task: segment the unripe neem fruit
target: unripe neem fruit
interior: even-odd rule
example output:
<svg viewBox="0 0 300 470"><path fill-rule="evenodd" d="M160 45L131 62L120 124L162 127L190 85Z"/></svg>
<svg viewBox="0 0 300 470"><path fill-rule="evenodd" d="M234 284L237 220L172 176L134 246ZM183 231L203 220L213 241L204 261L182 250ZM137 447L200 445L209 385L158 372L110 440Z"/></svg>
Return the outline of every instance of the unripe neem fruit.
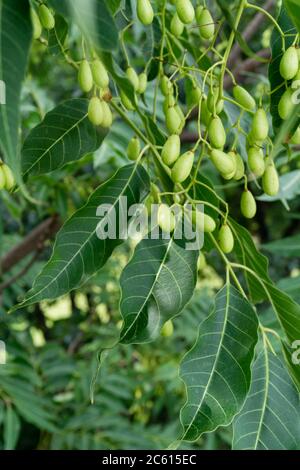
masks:
<svg viewBox="0 0 300 470"><path fill-rule="evenodd" d="M172 320L168 320L163 326L161 330L161 336L165 337L169 337L173 335L174 331L174 328Z"/></svg>
<svg viewBox="0 0 300 470"><path fill-rule="evenodd" d="M224 100L219 100L219 88L214 88L209 90L208 96L207 99L207 107L210 113L213 114L219 114L223 111L224 107Z"/></svg>
<svg viewBox="0 0 300 470"><path fill-rule="evenodd" d="M146 25L145 26L149 25L153 22L154 14L152 6L150 2L150 0L137 0L137 15L142 24Z"/></svg>
<svg viewBox="0 0 300 470"><path fill-rule="evenodd" d="M121 101L124 107L129 111L134 111L135 109L134 105L133 104L129 98L127 97L126 93L122 90L120 90L120 95Z"/></svg>
<svg viewBox="0 0 300 470"><path fill-rule="evenodd" d="M209 110L208 111L207 100L206 98L203 98L201 103L201 107L200 120L207 128L209 124L211 119L211 114Z"/></svg>
<svg viewBox="0 0 300 470"><path fill-rule="evenodd" d="M103 120L103 109L101 100L97 97L96 96L92 97L89 103L88 112L88 117L91 123L97 126L101 125Z"/></svg>
<svg viewBox="0 0 300 470"><path fill-rule="evenodd" d="M163 147L162 152L162 158L164 163L169 166L173 165L179 157L180 155L181 144L179 135L174 134L176 135L171 135L167 140Z"/></svg>
<svg viewBox="0 0 300 470"><path fill-rule="evenodd" d="M171 21L170 28L172 34L176 37L180 37L182 34L184 30L184 25L182 21L180 19L176 11Z"/></svg>
<svg viewBox="0 0 300 470"><path fill-rule="evenodd" d="M78 81L81 88L83 92L87 93L90 92L93 86L93 78L91 68L87 60L85 58L81 63L79 68L78 77Z"/></svg>
<svg viewBox="0 0 300 470"><path fill-rule="evenodd" d="M256 112L253 118L252 126L252 130L251 130L253 138L258 141L263 141L268 137L269 129L269 125L267 116L265 111L263 108L259 108Z"/></svg>
<svg viewBox="0 0 300 470"><path fill-rule="evenodd" d="M169 206L165 204L161 204L159 207L158 212L158 224L159 226L164 232L171 233L175 230L176 220L174 215Z"/></svg>
<svg viewBox="0 0 300 470"><path fill-rule="evenodd" d="M254 147L251 147L248 152L248 164L250 169L254 174L256 177L260 177L264 174L265 170L265 164L264 155L262 150Z"/></svg>
<svg viewBox="0 0 300 470"><path fill-rule="evenodd" d="M268 161L265 172L262 179L262 183L263 189L266 194L270 196L275 196L278 194L280 185L279 180L279 178L277 170L272 160L268 158Z"/></svg>
<svg viewBox="0 0 300 470"><path fill-rule="evenodd" d="M53 15L49 9L46 5L43 4L39 6L39 17L42 25L45 29L50 30L54 28L55 26L55 19Z"/></svg>
<svg viewBox="0 0 300 470"><path fill-rule="evenodd" d="M137 160L139 156L141 151L141 147L139 139L135 136L130 141L127 148L127 155L130 160L135 161Z"/></svg>
<svg viewBox="0 0 300 470"><path fill-rule="evenodd" d="M293 90L289 87L282 95L278 105L278 113L281 119L284 120L288 119L293 110L295 105L293 102Z"/></svg>
<svg viewBox="0 0 300 470"><path fill-rule="evenodd" d="M257 207L255 199L251 192L247 189L243 192L241 199L241 209L242 215L246 218L251 219L256 216Z"/></svg>
<svg viewBox="0 0 300 470"><path fill-rule="evenodd" d="M197 270L200 271L201 271L207 266L205 257L203 253L201 252L200 252L197 263Z"/></svg>
<svg viewBox="0 0 300 470"><path fill-rule="evenodd" d="M190 151L189 151L180 156L179 158L176 162L173 168L172 167L171 177L174 183L181 183L183 182L189 177L193 167L194 159L194 152Z"/></svg>
<svg viewBox="0 0 300 470"><path fill-rule="evenodd" d="M238 181L239 180L244 177L245 171L245 167L244 162L240 154L239 154L235 151L231 151L233 152L229 152L229 155L232 155L236 162L236 170L233 178Z"/></svg>
<svg viewBox="0 0 300 470"><path fill-rule="evenodd" d="M102 62L98 59L95 59L93 62L91 67L93 79L96 85L101 88L106 89L109 85L109 77L106 69Z"/></svg>
<svg viewBox="0 0 300 470"><path fill-rule="evenodd" d="M165 116L167 112L167 111L169 107L174 107L176 104L176 100L173 94L169 94L165 99L163 103L163 109Z"/></svg>
<svg viewBox="0 0 300 470"><path fill-rule="evenodd" d="M11 191L14 188L15 184L15 179L13 174L9 166L5 164L3 164L2 163L1 168L5 182L5 184L4 186L7 191Z"/></svg>
<svg viewBox="0 0 300 470"><path fill-rule="evenodd" d="M182 123L181 118L178 113L178 112L175 107L169 107L166 113L166 125L168 130L170 134L175 134L180 133L181 125Z"/></svg>
<svg viewBox="0 0 300 470"><path fill-rule="evenodd" d="M298 71L299 67L299 61L298 54L297 50L295 46L290 46L285 52L282 57L280 64L280 73L282 77L286 80L289 80L294 78Z"/></svg>
<svg viewBox="0 0 300 470"><path fill-rule="evenodd" d="M148 80L147 74L143 72L138 76L139 80L139 86L137 92L140 94L144 94L147 88Z"/></svg>
<svg viewBox="0 0 300 470"><path fill-rule="evenodd" d="M228 224L223 224L225 225L222 225L219 231L218 238L219 245L222 251L226 254L227 254L231 253L234 247L234 239L233 234Z"/></svg>
<svg viewBox="0 0 300 470"><path fill-rule="evenodd" d="M188 100L188 105L191 107L198 106L202 96L202 92L201 88L197 86L193 86L191 90L190 89L187 96Z"/></svg>
<svg viewBox="0 0 300 470"><path fill-rule="evenodd" d="M200 5L199 4L196 8L195 12L196 20L196 21L198 25L201 17L201 14L204 8L204 6Z"/></svg>
<svg viewBox="0 0 300 470"><path fill-rule="evenodd" d="M179 18L184 24L188 24L193 22L195 15L195 11L193 6L190 0L177 0L176 3L176 10Z"/></svg>
<svg viewBox="0 0 300 470"><path fill-rule="evenodd" d="M34 39L38 39L41 37L42 31L42 26L38 15L35 10L36 9L31 8L30 13L31 13L31 17L33 29L33 37Z"/></svg>
<svg viewBox="0 0 300 470"><path fill-rule="evenodd" d="M216 228L216 224L213 218L207 214L194 211L192 214L192 220L196 227L200 232L210 233L214 232Z"/></svg>
<svg viewBox="0 0 300 470"><path fill-rule="evenodd" d="M236 164L234 159L229 155L220 150L213 149L211 153L211 159L213 163L217 169L221 174L225 175L233 173L236 169Z"/></svg>
<svg viewBox="0 0 300 470"><path fill-rule="evenodd" d="M168 95L173 93L173 85L169 78L168 77L164 75L161 79L160 84L161 90L163 94L163 95L167 97Z"/></svg>
<svg viewBox="0 0 300 470"><path fill-rule="evenodd" d="M101 125L103 128L107 128L111 127L113 120L113 116L110 108L108 104L104 101L102 102L103 116L103 117Z"/></svg>
<svg viewBox="0 0 300 470"><path fill-rule="evenodd" d="M214 36L215 30L215 26L214 21L208 9L207 8L203 8L201 12L197 17L197 22L200 28L200 33L201 37L208 40L212 38Z"/></svg>
<svg viewBox="0 0 300 470"><path fill-rule="evenodd" d="M136 72L132 67L128 67L126 71L126 73L127 77L133 86L134 90L137 91L139 87L139 78Z"/></svg>
<svg viewBox="0 0 300 470"><path fill-rule="evenodd" d="M180 127L179 130L179 134L181 134L183 129L184 129L185 125L185 117L183 112L181 108L177 103L175 106L175 109L181 121Z"/></svg>
<svg viewBox="0 0 300 470"><path fill-rule="evenodd" d="M209 125L208 129L208 133L211 145L215 148L218 149L223 149L224 146L226 142L226 135L224 127L221 120L217 115L216 117L214 117Z"/></svg>
<svg viewBox="0 0 300 470"><path fill-rule="evenodd" d="M236 85L233 89L233 95L237 103L238 103L245 108L249 110L251 110L255 109L256 105L254 98L251 96L249 92L242 87L238 85Z"/></svg>
<svg viewBox="0 0 300 470"><path fill-rule="evenodd" d="M295 145L300 145L300 126L299 126L294 134L291 139L290 142Z"/></svg>

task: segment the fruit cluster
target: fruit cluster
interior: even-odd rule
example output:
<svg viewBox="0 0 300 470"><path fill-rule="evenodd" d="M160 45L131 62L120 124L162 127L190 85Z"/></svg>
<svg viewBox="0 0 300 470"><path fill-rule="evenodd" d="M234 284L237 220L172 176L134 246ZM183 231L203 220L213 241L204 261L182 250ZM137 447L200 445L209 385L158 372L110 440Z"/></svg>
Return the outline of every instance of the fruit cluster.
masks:
<svg viewBox="0 0 300 470"><path fill-rule="evenodd" d="M54 29L55 25L55 18L51 11L45 4L41 4L38 8L38 12L33 8L31 8L31 14L33 30L33 35L34 39L38 39L41 37L43 29L50 30Z"/></svg>

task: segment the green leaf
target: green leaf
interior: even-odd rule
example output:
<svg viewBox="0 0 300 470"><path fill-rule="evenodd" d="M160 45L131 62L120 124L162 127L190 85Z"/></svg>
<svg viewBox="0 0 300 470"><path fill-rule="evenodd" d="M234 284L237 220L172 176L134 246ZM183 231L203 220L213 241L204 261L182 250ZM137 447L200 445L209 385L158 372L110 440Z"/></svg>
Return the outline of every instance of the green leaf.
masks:
<svg viewBox="0 0 300 470"><path fill-rule="evenodd" d="M47 114L41 124L40 124L31 131L24 143L22 151L22 168L25 177L30 173L33 175L47 173L60 168L66 164L79 159L89 153L93 152L99 148L108 130L96 127L88 120L88 100L84 99L71 99L61 104Z"/></svg>
<svg viewBox="0 0 300 470"><path fill-rule="evenodd" d="M203 433L212 431L222 425L228 425L242 407L250 386L251 375L250 368L257 339L258 320L255 313L249 302L234 288L229 283L216 295L215 307L211 315L201 323L199 330L199 336L192 350L185 356L181 365L180 377L186 384L188 397L186 403L181 412L181 419L184 430L183 440L197 440Z"/></svg>
<svg viewBox="0 0 300 470"><path fill-rule="evenodd" d="M289 15L291 18L294 24L297 28L299 33L300 33L300 5L298 0L284 0L284 3Z"/></svg>
<svg viewBox="0 0 300 470"><path fill-rule="evenodd" d="M6 409L3 426L4 426L4 450L14 450L16 446L19 437L20 431L20 421L12 406L8 405Z"/></svg>
<svg viewBox="0 0 300 470"><path fill-rule="evenodd" d="M300 194L300 170L295 170L280 176L279 181L280 179L280 189L277 195L272 197L265 194L261 196L257 197L258 200L268 202L293 200L295 198Z"/></svg>
<svg viewBox="0 0 300 470"><path fill-rule="evenodd" d="M97 44L101 50L112 51L118 48L118 32L112 16L104 0L66 0L63 2L60 0L49 0L49 2L55 10L68 19L74 20L81 30L85 37L89 39L92 44Z"/></svg>
<svg viewBox="0 0 300 470"><path fill-rule="evenodd" d="M279 359L271 353L265 349L258 357L253 366L253 371L251 387L247 399L241 412L234 421L233 426L234 431L233 444L233 450L299 450L300 442L300 409L299 394L295 388L286 370Z"/></svg>
<svg viewBox="0 0 300 470"><path fill-rule="evenodd" d="M51 258L37 278L32 289L27 295L20 306L28 305L46 299L54 299L76 288L82 284L92 275L104 266L114 249L124 241L119 235L119 227L118 218L122 216L128 221L128 214L124 212L121 197L126 197L128 209L132 204L139 203L149 191L149 178L143 167L132 164L122 168L109 180L100 186L91 196L85 206L78 211L67 221L58 234ZM100 239L96 233L100 223L103 228L112 221L114 210L117 218L116 238ZM98 207L103 204L110 204L106 214L102 216L96 214Z"/></svg>
<svg viewBox="0 0 300 470"><path fill-rule="evenodd" d="M300 235L294 235L296 236L289 237L272 242L263 245L263 248L267 251L273 254L279 255L283 257L292 257L292 258L300 256Z"/></svg>
<svg viewBox="0 0 300 470"><path fill-rule="evenodd" d="M121 312L124 322L120 337L120 343L138 343L151 341L157 337L164 322L179 314L190 299L193 294L197 279L197 262L199 251L186 249L186 239L176 240L173 236L168 240L163 238L160 233L160 238L156 240L146 238L139 243L131 260L122 273L121 280L122 297L120 305Z"/></svg>
<svg viewBox="0 0 300 470"><path fill-rule="evenodd" d="M20 97L23 79L24 80L32 34L29 4L28 0L1 0L0 5L0 80L5 84L6 96L6 104L0 103L0 149L3 154L7 164L11 167L17 179L20 180L20 159L19 136L20 114Z"/></svg>

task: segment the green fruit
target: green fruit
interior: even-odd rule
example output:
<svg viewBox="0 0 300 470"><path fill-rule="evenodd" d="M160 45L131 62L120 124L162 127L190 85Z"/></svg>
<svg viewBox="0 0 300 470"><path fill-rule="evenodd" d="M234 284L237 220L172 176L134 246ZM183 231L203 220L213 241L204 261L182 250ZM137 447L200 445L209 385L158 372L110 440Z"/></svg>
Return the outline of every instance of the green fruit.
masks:
<svg viewBox="0 0 300 470"><path fill-rule="evenodd" d="M179 134L181 134L182 131L185 126L185 117L183 112L181 108L177 103L175 106L175 109L179 117L181 122L179 130Z"/></svg>
<svg viewBox="0 0 300 470"><path fill-rule="evenodd" d="M279 191L280 186L278 173L274 164L272 160L269 159L269 160L267 164L265 172L262 179L262 184L264 192L268 195L273 197L277 195Z"/></svg>
<svg viewBox="0 0 300 470"><path fill-rule="evenodd" d="M147 74L145 73L141 73L138 78L139 78L139 86L137 92L140 94L144 94L147 88L148 81Z"/></svg>
<svg viewBox="0 0 300 470"><path fill-rule="evenodd" d="M0 166L0 190L3 190L5 188L6 182L5 173L3 171L3 164L1 161Z"/></svg>
<svg viewBox="0 0 300 470"><path fill-rule="evenodd" d="M107 128L111 127L113 120L113 118L111 110L108 104L104 101L102 103L103 115L103 119L101 125L103 128Z"/></svg>
<svg viewBox="0 0 300 470"><path fill-rule="evenodd" d="M263 108L259 108L256 112L253 119L251 133L252 131L252 137L253 137L255 141L263 141L268 137L269 129L269 125L267 116L265 111Z"/></svg>
<svg viewBox="0 0 300 470"><path fill-rule="evenodd" d="M87 93L90 92L93 86L93 78L91 68L87 60L84 59L81 63L79 68L78 79L79 84L83 92Z"/></svg>
<svg viewBox="0 0 300 470"><path fill-rule="evenodd" d="M46 5L43 4L39 6L39 17L42 25L45 29L50 30L54 28L55 26L55 19L53 15L49 9Z"/></svg>
<svg viewBox="0 0 300 470"><path fill-rule="evenodd" d="M211 119L211 114L209 110L208 111L207 100L206 98L203 98L201 103L201 107L200 120L207 128L209 124Z"/></svg>
<svg viewBox="0 0 300 470"><path fill-rule="evenodd" d="M233 95L235 99L240 105L249 110L254 110L256 106L255 100L254 99L243 87L236 85L233 89Z"/></svg>
<svg viewBox="0 0 300 470"><path fill-rule="evenodd" d="M256 216L257 207L255 199L251 192L247 189L243 192L241 199L241 209L242 215L246 218L251 219Z"/></svg>
<svg viewBox="0 0 300 470"><path fill-rule="evenodd" d="M286 80L288 80L293 79L296 75L298 71L299 67L299 61L298 54L297 50L295 46L290 46L285 52L282 57L280 64L280 73L282 77Z"/></svg>
<svg viewBox="0 0 300 470"><path fill-rule="evenodd" d="M178 112L175 107L169 107L166 113L166 125L168 130L170 134L175 134L180 133L181 125L182 123L181 118L178 113Z"/></svg>
<svg viewBox="0 0 300 470"><path fill-rule="evenodd" d="M167 140L163 147L161 156L162 156L163 161L166 165L171 166L175 163L178 158L179 158L181 145L180 138L179 136L175 134L176 135L171 135Z"/></svg>
<svg viewBox="0 0 300 470"><path fill-rule="evenodd" d="M127 155L130 160L135 161L137 160L140 154L141 150L140 142L138 138L135 135L130 141L127 148Z"/></svg>
<svg viewBox="0 0 300 470"><path fill-rule="evenodd" d="M135 108L131 101L127 96L123 90L122 91L121 89L120 94L121 101L123 105L128 111L132 111L136 109Z"/></svg>
<svg viewBox="0 0 300 470"><path fill-rule="evenodd" d="M171 94L169 94L165 99L163 103L163 109L165 116L167 112L167 111L169 107L174 107L176 105L176 101L174 96Z"/></svg>
<svg viewBox="0 0 300 470"><path fill-rule="evenodd" d="M200 232L210 233L214 232L216 228L216 224L213 218L207 214L194 211L192 214L192 220L196 227Z"/></svg>
<svg viewBox="0 0 300 470"><path fill-rule="evenodd" d="M207 8L203 8L200 14L197 15L197 22L200 28L200 33L201 37L208 40L212 38L214 36L215 32L215 26L214 21L208 9Z"/></svg>
<svg viewBox="0 0 300 470"><path fill-rule="evenodd" d="M295 106L293 102L293 90L289 87L283 94L279 102L278 107L278 113L282 120L284 120L288 119L288 118L292 112Z"/></svg>
<svg viewBox="0 0 300 470"><path fill-rule="evenodd" d="M93 80L97 86L103 89L107 88L109 85L109 77L106 69L102 62L98 59L97 59L95 60L94 60L91 67L92 71Z"/></svg>
<svg viewBox="0 0 300 470"><path fill-rule="evenodd" d="M203 253L201 252L200 252L197 263L197 267L198 271L202 271L207 265L205 257Z"/></svg>
<svg viewBox="0 0 300 470"><path fill-rule="evenodd" d="M158 212L158 224L159 226L164 232L171 233L175 230L176 220L174 215L169 206L165 204L161 204L159 207Z"/></svg>
<svg viewBox="0 0 300 470"><path fill-rule="evenodd" d="M210 89L208 94L207 101L207 107L210 113L213 114L219 114L223 111L224 107L224 100L219 100L219 88L215 87L212 89Z"/></svg>
<svg viewBox="0 0 300 470"><path fill-rule="evenodd" d="M152 6L149 0L137 0L137 15L141 23L145 25L149 25L153 22L154 14Z"/></svg>
<svg viewBox="0 0 300 470"><path fill-rule="evenodd" d="M163 326L161 330L161 336L165 337L169 337L173 335L174 331L174 328L172 320L168 320Z"/></svg>
<svg viewBox="0 0 300 470"><path fill-rule="evenodd" d="M182 34L184 30L184 25L182 21L180 19L177 13L175 13L171 21L170 28L171 33L175 36L179 38Z"/></svg>
<svg viewBox="0 0 300 470"><path fill-rule="evenodd" d="M5 181L5 186L4 186L7 191L11 191L15 185L15 179L13 174L10 168L6 164L2 164L1 168Z"/></svg>
<svg viewBox="0 0 300 470"><path fill-rule="evenodd" d="M233 234L230 228L227 224L223 224L219 231L218 238L219 245L222 251L226 254L227 254L231 253L234 247L234 239Z"/></svg>
<svg viewBox="0 0 300 470"><path fill-rule="evenodd" d="M126 73L127 77L133 86L134 90L137 91L139 87L139 78L137 73L136 72L132 67L128 67L126 71Z"/></svg>
<svg viewBox="0 0 300 470"><path fill-rule="evenodd" d="M211 159L213 163L217 169L221 174L226 175L231 174L236 171L236 164L234 159L229 155L219 150L213 150L211 153Z"/></svg>
<svg viewBox="0 0 300 470"><path fill-rule="evenodd" d="M39 39L42 33L42 26L38 15L35 10L36 9L31 8L30 13L31 11L31 18L33 29L33 38L35 39Z"/></svg>
<svg viewBox="0 0 300 470"><path fill-rule="evenodd" d="M97 126L101 125L103 120L103 108L101 100L97 97L95 96L90 100L88 110L88 117L91 123Z"/></svg>
<svg viewBox="0 0 300 470"><path fill-rule="evenodd" d="M177 0L176 3L176 10L179 18L184 24L188 24L193 22L195 15L195 11L193 6L190 0Z"/></svg>
<svg viewBox="0 0 300 470"><path fill-rule="evenodd" d="M194 159L194 152L190 151L189 151L180 156L179 158L176 162L173 168L172 167L171 177L174 183L181 183L185 181L190 175L193 167Z"/></svg>
<svg viewBox="0 0 300 470"><path fill-rule="evenodd" d="M167 76L163 76L161 79L160 85L163 95L167 97L168 95L173 93L173 85L172 83Z"/></svg>
<svg viewBox="0 0 300 470"><path fill-rule="evenodd" d="M236 151L231 151L233 152L229 152L229 155L232 155L236 162L236 170L234 175L233 178L238 181L239 180L245 175L245 167L244 162L242 158Z"/></svg>
<svg viewBox="0 0 300 470"><path fill-rule="evenodd" d="M218 116L214 117L208 127L208 133L211 145L215 148L218 149L223 149L224 146L226 142L226 135L224 127L221 120Z"/></svg>
<svg viewBox="0 0 300 470"><path fill-rule="evenodd" d="M250 169L254 174L256 177L260 177L264 174L265 170L265 164L264 155L262 149L254 148L256 147L251 147L248 152L248 164Z"/></svg>
<svg viewBox="0 0 300 470"><path fill-rule="evenodd" d="M299 126L294 134L291 139L290 142L295 145L300 145L300 126Z"/></svg>
<svg viewBox="0 0 300 470"><path fill-rule="evenodd" d="M251 130L248 135L247 138L247 149L249 149L251 147L256 147L261 148L263 145L264 141L262 139L262 141L255 139L253 135L252 130Z"/></svg>
<svg viewBox="0 0 300 470"><path fill-rule="evenodd" d="M200 101L202 97L202 91L200 87L193 85L192 89L190 90L189 91L187 96L189 107L193 108L195 106L199 106Z"/></svg>
<svg viewBox="0 0 300 470"><path fill-rule="evenodd" d="M204 8L202 5L198 5L196 8L195 13L197 25L199 23L201 16L202 12Z"/></svg>

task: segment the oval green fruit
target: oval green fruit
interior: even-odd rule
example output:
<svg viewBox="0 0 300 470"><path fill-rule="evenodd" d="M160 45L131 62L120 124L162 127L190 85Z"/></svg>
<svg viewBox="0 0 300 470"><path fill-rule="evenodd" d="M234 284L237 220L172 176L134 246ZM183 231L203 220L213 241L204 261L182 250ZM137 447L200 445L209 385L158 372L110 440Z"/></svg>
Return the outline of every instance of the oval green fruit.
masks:
<svg viewBox="0 0 300 470"><path fill-rule="evenodd" d="M101 125L101 124L103 120L103 108L101 100L97 97L95 96L93 97L92 97L89 103L88 112L88 117L91 123L97 126Z"/></svg>
<svg viewBox="0 0 300 470"><path fill-rule="evenodd" d="M269 160L267 164L265 172L262 179L262 184L264 192L268 195L273 197L277 195L279 191L280 186L278 173L273 161Z"/></svg>
<svg viewBox="0 0 300 470"><path fill-rule="evenodd" d="M265 111L263 108L259 108L256 112L253 118L252 127L252 137L253 137L255 141L263 141L268 137L269 129L269 125L267 116Z"/></svg>
<svg viewBox="0 0 300 470"><path fill-rule="evenodd" d="M256 103L254 99L247 90L246 90L242 87L238 85L236 85L233 89L233 95L237 103L238 103L242 106L248 110L254 110L256 106Z"/></svg>
<svg viewBox="0 0 300 470"><path fill-rule="evenodd" d="M0 166L0 190L3 190L5 187L6 181L5 174L3 170L3 165L4 165L1 161Z"/></svg>
<svg viewBox="0 0 300 470"><path fill-rule="evenodd" d="M107 128L111 127L113 120L113 116L110 108L108 104L104 101L102 103L103 114L103 118L101 124L101 125L103 128Z"/></svg>
<svg viewBox="0 0 300 470"><path fill-rule="evenodd" d="M164 75L161 79L160 84L161 90L163 94L163 95L167 97L168 95L173 93L173 85L169 78L168 77Z"/></svg>
<svg viewBox="0 0 300 470"><path fill-rule="evenodd" d="M215 116L211 121L208 128L208 133L211 145L215 148L218 149L223 149L224 146L226 142L226 135L224 127L221 120L218 116Z"/></svg>
<svg viewBox="0 0 300 470"><path fill-rule="evenodd" d="M170 136L165 143L162 150L162 157L163 161L166 165L171 166L176 162L180 155L181 144L179 136L175 134Z"/></svg>
<svg viewBox="0 0 300 470"><path fill-rule="evenodd" d="M223 111L224 107L224 100L220 100L219 97L219 88L215 87L212 89L210 89L208 94L207 101L207 107L210 113L213 114L219 114Z"/></svg>
<svg viewBox="0 0 300 470"><path fill-rule="evenodd" d="M241 209L242 215L246 218L251 219L256 216L257 207L255 199L251 192L247 189L243 192L241 199Z"/></svg>
<svg viewBox="0 0 300 470"><path fill-rule="evenodd" d="M127 155L130 160L135 161L137 160L139 156L141 151L141 147L139 139L135 136L130 141L127 148Z"/></svg>
<svg viewBox="0 0 300 470"><path fill-rule="evenodd" d="M83 92L87 93L90 92L93 86L93 78L91 68L87 60L84 59L81 63L79 68L78 77L78 81L81 88Z"/></svg>
<svg viewBox="0 0 300 470"><path fill-rule="evenodd" d="M138 76L139 80L139 86L137 92L140 94L144 94L147 88L148 81L147 74L143 72Z"/></svg>
<svg viewBox="0 0 300 470"><path fill-rule="evenodd" d="M120 95L121 101L124 107L129 111L134 111L135 109L134 105L128 97L123 90L120 90Z"/></svg>
<svg viewBox="0 0 300 470"><path fill-rule="evenodd" d="M190 0L177 0L176 3L176 9L179 19L183 22L181 23L187 24L192 23L195 17L195 11L193 6Z"/></svg>
<svg viewBox="0 0 300 470"><path fill-rule="evenodd" d="M46 5L43 4L39 6L39 17L42 25L45 29L50 30L54 28L55 26L55 19L53 15L49 9Z"/></svg>
<svg viewBox="0 0 300 470"><path fill-rule="evenodd" d="M199 4L196 8L195 13L197 25L199 23L201 16L201 14L204 8L204 6L200 5Z"/></svg>
<svg viewBox="0 0 300 470"><path fill-rule="evenodd" d="M285 52L282 57L280 64L280 73L282 77L286 80L290 80L294 78L296 75L298 71L299 67L299 61L298 54L297 50L295 46L290 46Z"/></svg>
<svg viewBox="0 0 300 470"><path fill-rule="evenodd" d="M167 233L171 233L175 230L176 221L175 217L169 206L165 204L161 204L159 207L158 212L158 224L161 229L165 232Z"/></svg>
<svg viewBox="0 0 300 470"><path fill-rule="evenodd" d="M228 153L235 161L236 168L234 174L233 173L233 178L237 181L241 179L245 174L245 167L244 162L241 156L236 150L233 150Z"/></svg>
<svg viewBox="0 0 300 470"><path fill-rule="evenodd" d="M203 8L201 12L197 17L197 22L200 28L200 34L202 38L209 40L214 36L215 32L215 26L214 21L208 9L207 8Z"/></svg>
<svg viewBox="0 0 300 470"><path fill-rule="evenodd" d="M199 106L200 101L202 97L202 91L200 87L195 85L193 85L191 89L188 91L187 95L187 99L189 107L192 108L195 106Z"/></svg>
<svg viewBox="0 0 300 470"><path fill-rule="evenodd" d="M216 224L213 218L207 214L196 211L195 210L192 214L192 220L196 227L200 232L210 233L214 232L216 228Z"/></svg>
<svg viewBox="0 0 300 470"><path fill-rule="evenodd" d="M126 71L127 78L128 78L132 85L135 91L137 91L139 87L139 79L138 75L135 70L131 67L128 67Z"/></svg>
<svg viewBox="0 0 300 470"><path fill-rule="evenodd" d="M149 25L153 22L154 16L154 14L152 6L150 2L150 0L137 0L137 15L141 23L145 25Z"/></svg>
<svg viewBox="0 0 300 470"><path fill-rule="evenodd" d="M169 94L165 99L163 103L163 109L165 116L167 112L167 111L169 107L174 107L176 104L176 100L173 94Z"/></svg>
<svg viewBox="0 0 300 470"><path fill-rule="evenodd" d="M15 179L13 174L9 166L5 164L2 164L1 168L5 181L5 186L4 186L7 191L11 191L14 188L15 184Z"/></svg>
<svg viewBox="0 0 300 470"><path fill-rule="evenodd" d="M288 118L291 114L295 106L293 102L293 95L294 91L290 88L288 88L282 95L278 105L278 113L281 119L284 120L288 119Z"/></svg>
<svg viewBox="0 0 300 470"><path fill-rule="evenodd" d="M207 100L205 97L202 100L201 105L200 122L204 124L207 128L211 120L211 114L209 110L208 111Z"/></svg>
<svg viewBox="0 0 300 470"><path fill-rule="evenodd" d="M233 174L231 173L235 172L236 168L235 160L229 155L220 150L214 149L211 153L211 159L213 163L219 172L224 175Z"/></svg>
<svg viewBox="0 0 300 470"><path fill-rule="evenodd" d="M161 335L164 337L168 337L172 336L174 332L174 328L172 320L167 320L169 321L165 322L161 330Z"/></svg>
<svg viewBox="0 0 300 470"><path fill-rule="evenodd" d="M256 177L260 177L264 174L265 170L265 164L264 155L262 149L259 149L255 147L251 147L248 151L248 164L250 169Z"/></svg>
<svg viewBox="0 0 300 470"><path fill-rule="evenodd" d="M180 37L182 34L184 30L184 25L182 21L180 19L176 11L171 21L170 28L171 33L176 37Z"/></svg>
<svg viewBox="0 0 300 470"><path fill-rule="evenodd" d="M200 252L197 263L197 267L198 271L202 271L207 265L205 257L203 253L201 252Z"/></svg>
<svg viewBox="0 0 300 470"><path fill-rule="evenodd" d="M219 245L222 251L226 254L227 254L231 253L234 247L234 239L233 234L228 224L223 224L220 229L219 231L218 238Z"/></svg>
<svg viewBox="0 0 300 470"><path fill-rule="evenodd" d="M39 17L34 8L31 8L30 12L31 14L31 18L33 29L33 37L34 39L38 39L41 37L42 31L42 26Z"/></svg>
<svg viewBox="0 0 300 470"><path fill-rule="evenodd" d="M172 167L171 177L174 183L181 183L185 181L190 175L193 167L194 159L194 152L190 151L189 151L180 156L179 158L176 162L173 168Z"/></svg>
<svg viewBox="0 0 300 470"><path fill-rule="evenodd" d="M91 67L93 79L96 85L101 88L104 89L108 87L109 85L109 77L106 69L102 62L98 59L97 59L95 60L94 60Z"/></svg>
<svg viewBox="0 0 300 470"><path fill-rule="evenodd" d="M166 125L168 130L170 134L175 134L180 133L181 125L182 123L181 118L178 113L178 112L175 107L169 107L166 113Z"/></svg>

